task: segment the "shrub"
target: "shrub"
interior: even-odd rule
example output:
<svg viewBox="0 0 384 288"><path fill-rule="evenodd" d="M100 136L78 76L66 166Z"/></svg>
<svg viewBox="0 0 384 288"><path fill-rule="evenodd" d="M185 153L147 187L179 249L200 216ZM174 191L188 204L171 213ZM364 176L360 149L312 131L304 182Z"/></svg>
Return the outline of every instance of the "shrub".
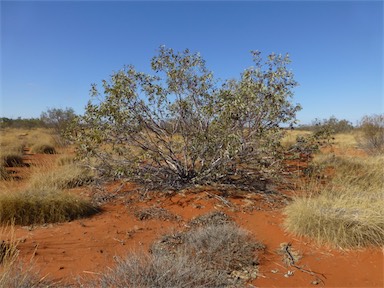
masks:
<svg viewBox="0 0 384 288"><path fill-rule="evenodd" d="M280 124L294 124L296 112L301 108L291 103L292 90L297 84L287 66L290 61L288 56L271 54L265 62L258 51L252 52L255 66L245 70L241 75L239 80L229 80L219 86L199 54L193 54L189 50L179 53L161 46L158 56L153 57L151 62L152 68L157 74L153 76L138 72L130 66L114 74L109 82L103 81L104 96L98 91L96 85L92 85L92 100L88 103L84 115L77 118L71 133L71 139L76 142L79 155L94 162L93 166L98 170L100 176L118 178L124 178L154 186L165 186L177 189L184 186L214 182L232 183L231 175L240 170L248 172L243 175L252 176L248 184L251 188L261 178L270 178L272 173L278 171L282 153L280 143L283 133L279 127Z"/></svg>
<svg viewBox="0 0 384 288"><path fill-rule="evenodd" d="M47 109L47 111L41 113L40 120L44 123L46 127L54 129L55 132L60 135L64 135L65 132L67 128L71 122L76 116L75 112L74 112L73 108L68 108L68 107L64 109L58 108L51 108Z"/></svg>
<svg viewBox="0 0 384 288"><path fill-rule="evenodd" d="M377 154L384 153L384 114L375 115L367 116L363 117L359 126L362 133L362 135L359 140L360 144L368 153Z"/></svg>
<svg viewBox="0 0 384 288"><path fill-rule="evenodd" d="M189 230L182 233L164 236L151 247L151 255L130 255L124 260L118 259L117 266L101 278L101 287L244 287L245 282L257 277L257 250L265 248L259 243L254 241L249 234L232 223L223 223L219 225L208 224L201 226L194 226ZM205 218L209 219L212 215Z"/></svg>

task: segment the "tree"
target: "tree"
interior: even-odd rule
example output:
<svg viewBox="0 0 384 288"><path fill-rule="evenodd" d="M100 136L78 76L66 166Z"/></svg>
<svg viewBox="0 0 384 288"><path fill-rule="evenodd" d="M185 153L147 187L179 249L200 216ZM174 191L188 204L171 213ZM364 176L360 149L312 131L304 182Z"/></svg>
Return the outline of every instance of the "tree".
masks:
<svg viewBox="0 0 384 288"><path fill-rule="evenodd" d="M103 94L98 91L96 84L92 85L91 98L85 110L85 114L77 118L73 140L77 143L79 155L89 160L89 164L98 171L100 176L113 177L121 177L151 185L179 188L188 185L217 182L235 184L238 178L251 180L247 185L277 170L281 161L281 151L279 143L283 132L278 126L283 123L293 124L300 106L291 104L292 90L297 84L287 66L290 61L288 56L271 54L266 61L262 60L260 52L252 51L254 66L245 70L241 75L239 80L232 79L219 86L199 53L191 53L188 49L180 53L162 46L150 63L156 75L149 75L136 71L133 66L128 66L112 75L110 81L103 81ZM235 178L235 174L245 176Z"/></svg>
<svg viewBox="0 0 384 288"><path fill-rule="evenodd" d="M60 135L63 136L70 123L75 119L76 115L73 109L68 107L64 109L58 108L51 108L47 109L47 111L41 113L40 120L44 123L46 127L54 129L55 132Z"/></svg>
<svg viewBox="0 0 384 288"><path fill-rule="evenodd" d="M359 144L370 154L380 154L384 153L384 114L374 114L372 115L368 115L364 116L360 122L359 129L360 127L361 134L358 140Z"/></svg>

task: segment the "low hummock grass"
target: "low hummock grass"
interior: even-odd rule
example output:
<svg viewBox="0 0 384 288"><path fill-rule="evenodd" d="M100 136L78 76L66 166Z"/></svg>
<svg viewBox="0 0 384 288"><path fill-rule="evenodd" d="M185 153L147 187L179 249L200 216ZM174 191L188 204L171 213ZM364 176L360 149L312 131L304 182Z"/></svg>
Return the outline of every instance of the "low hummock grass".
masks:
<svg viewBox="0 0 384 288"><path fill-rule="evenodd" d="M313 195L305 198L299 196L284 210L287 217L285 221L286 229L296 234L309 236L314 238L320 243L329 243L338 247L361 247L373 245L384 245L384 200L382 164L383 157L354 158L350 157L332 157L328 156L316 161L321 164L335 168L335 174L329 185L318 185L316 193L308 192Z"/></svg>
<svg viewBox="0 0 384 288"><path fill-rule="evenodd" d="M98 286L105 287L244 287L246 282L257 277L258 267L257 250L265 249L263 245L253 240L248 233L237 226L227 218L228 222L212 222L208 220L225 219L220 215L212 214L202 220L198 219L194 222L200 225L187 225L188 231L164 236L152 245L150 255L131 254L125 259L117 259L117 266L102 276Z"/></svg>
<svg viewBox="0 0 384 288"><path fill-rule="evenodd" d="M27 225L47 223L62 222L68 221L92 215L99 210L88 201L74 195L68 192L53 189L49 190L39 189L29 189L24 191L11 193L4 193L0 194L0 222L5 223L12 221L16 224L21 225Z"/></svg>
<svg viewBox="0 0 384 288"><path fill-rule="evenodd" d="M37 167L33 172L29 181L29 187L36 189L42 189L40 188L49 189L53 188L56 189L68 189L77 187L85 185L90 183L93 181L93 177L90 172L81 167L74 163L52 168L48 170L49 167Z"/></svg>
<svg viewBox="0 0 384 288"><path fill-rule="evenodd" d="M47 144L36 144L31 147L31 152L39 154L57 154L57 152L54 146Z"/></svg>
<svg viewBox="0 0 384 288"><path fill-rule="evenodd" d="M7 180L11 177L10 176L8 172L5 168L4 165L0 164L0 180Z"/></svg>

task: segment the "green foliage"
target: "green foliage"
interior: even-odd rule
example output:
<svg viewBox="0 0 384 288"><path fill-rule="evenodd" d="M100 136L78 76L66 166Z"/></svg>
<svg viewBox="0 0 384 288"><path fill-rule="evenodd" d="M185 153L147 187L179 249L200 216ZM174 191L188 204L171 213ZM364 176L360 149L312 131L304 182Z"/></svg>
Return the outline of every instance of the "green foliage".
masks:
<svg viewBox="0 0 384 288"><path fill-rule="evenodd" d="M39 119L35 118L23 119L20 117L16 119L12 119L4 117L0 117L0 128L22 128L29 129L34 128L43 127L43 122Z"/></svg>
<svg viewBox="0 0 384 288"><path fill-rule="evenodd" d="M358 139L361 145L364 149L370 153L375 154L379 154L384 152L384 114L376 114L378 115L365 116L361 121L359 127L362 133L362 138Z"/></svg>
<svg viewBox="0 0 384 288"><path fill-rule="evenodd" d="M70 133L71 139L77 143L79 155L88 160L90 165L96 168L101 176L118 178L122 177L152 185L160 185L177 188L187 185L214 182L232 183L231 175L242 171L244 175L250 175L252 185L257 179L278 171L282 150L279 143L283 133L278 125L295 123L295 115L301 106L291 104L292 90L297 84L287 66L290 61L288 56L271 54L264 62L259 52L252 52L254 62L254 66L245 70L238 80L229 80L220 86L206 66L205 62L198 53L194 54L189 51L175 52L171 49L160 47L159 54L152 59L151 65L156 75L152 76L136 71L131 65L113 74L109 82L103 81L104 93L100 93L96 85L92 85L92 100L88 103L84 115L77 118Z"/></svg>
<svg viewBox="0 0 384 288"><path fill-rule="evenodd" d="M334 139L332 130L327 126L322 126L320 130L320 128L308 135L300 135L296 137L296 142L287 149L288 153L295 158L309 157L320 150L320 148L329 146L333 144Z"/></svg>
<svg viewBox="0 0 384 288"><path fill-rule="evenodd" d="M49 128L53 128L56 133L60 135L64 134L68 126L73 120L76 116L76 115L73 109L68 107L64 109L58 108L51 108L44 112L42 112L40 118L44 125Z"/></svg>
<svg viewBox="0 0 384 288"><path fill-rule="evenodd" d="M349 132L354 129L354 128L351 122L347 120L343 119L339 120L335 116L331 116L329 119L325 119L321 120L316 118L310 125L300 125L298 129L305 130L313 131L316 132L324 130L328 130L332 133L340 133Z"/></svg>

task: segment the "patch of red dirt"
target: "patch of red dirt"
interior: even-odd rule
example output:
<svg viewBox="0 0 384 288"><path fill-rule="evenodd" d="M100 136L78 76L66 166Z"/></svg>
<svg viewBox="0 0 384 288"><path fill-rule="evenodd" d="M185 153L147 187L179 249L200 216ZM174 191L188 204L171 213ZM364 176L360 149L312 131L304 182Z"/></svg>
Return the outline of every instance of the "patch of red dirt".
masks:
<svg viewBox="0 0 384 288"><path fill-rule="evenodd" d="M173 229L179 230L184 228L187 221L197 216L216 210L223 211L232 217L239 225L253 234L254 238L265 244L267 248L260 258L260 275L252 284L258 287L307 287L313 285L314 281L327 287L383 287L383 252L380 248L357 250L338 250L316 245L309 239L296 237L285 232L282 226L284 216L281 210L274 207L280 206L272 200L274 196L255 194L244 194L232 195L222 198L219 192L212 189L197 191L189 191L179 194L168 194L151 192L144 194L137 191L133 185L127 184L116 193L117 184L110 186L106 193L113 193L115 200L102 206L103 211L99 214L87 219L78 220L66 223L32 227L18 227L16 231L17 237L23 241L19 246L21 256L28 259L32 256L42 275L64 284L76 284L78 278L87 279L94 277L114 266L114 255L123 256L134 251L147 252L152 242ZM157 219L141 221L134 216L134 211L151 207L160 207L181 217L181 221L164 221ZM292 243L292 248L301 254L303 258L296 264L307 272L285 265L278 251L280 243ZM287 271L293 271L293 276L286 277Z"/></svg>
<svg viewBox="0 0 384 288"><path fill-rule="evenodd" d="M41 275L58 282L61 285L77 285L79 277L82 284L98 277L109 268L113 269L115 256L123 257L131 252L148 252L151 243L161 236L171 231L184 229L187 222L194 217L216 210L222 211L231 216L238 225L251 232L255 239L260 241L266 245L266 251L260 255L260 276L251 283L257 287L310 287L315 285L329 287L384 287L383 270L383 250L379 248L352 250L339 250L317 245L307 238L294 236L284 231L283 225L284 217L282 210L290 195L267 193L224 192L210 187L176 193L154 192L141 193L134 184L115 182L105 186L103 190L92 190L92 188L75 188L72 192L90 196L92 194L102 201L106 201L100 213L89 218L64 223L30 227L16 227L15 234L21 242L19 246L21 258L28 260L32 258ZM154 219L141 221L135 217L134 212L145 208L160 207L180 217L180 220L166 220ZM302 257L296 264L301 268L287 266L282 260L282 256L278 251L282 243L290 243L293 250L298 252ZM32 159L43 159L45 156L30 155ZM49 158L56 155L45 155Z"/></svg>

